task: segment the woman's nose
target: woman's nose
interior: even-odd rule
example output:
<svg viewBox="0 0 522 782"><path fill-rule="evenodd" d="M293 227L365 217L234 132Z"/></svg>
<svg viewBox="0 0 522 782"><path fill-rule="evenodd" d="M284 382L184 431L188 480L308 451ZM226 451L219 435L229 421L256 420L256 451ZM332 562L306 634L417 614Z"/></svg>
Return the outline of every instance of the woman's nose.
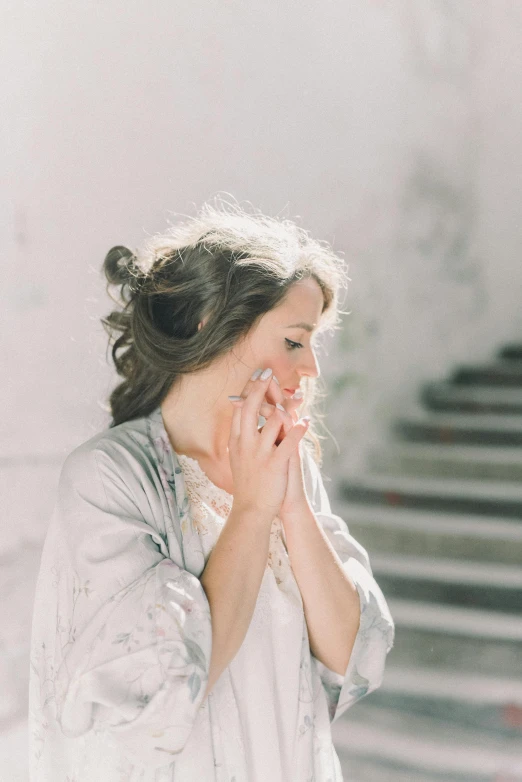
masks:
<svg viewBox="0 0 522 782"><path fill-rule="evenodd" d="M308 361L304 361L299 368L299 372L300 376L307 376L311 377L316 378L320 377L320 366L314 354Z"/></svg>

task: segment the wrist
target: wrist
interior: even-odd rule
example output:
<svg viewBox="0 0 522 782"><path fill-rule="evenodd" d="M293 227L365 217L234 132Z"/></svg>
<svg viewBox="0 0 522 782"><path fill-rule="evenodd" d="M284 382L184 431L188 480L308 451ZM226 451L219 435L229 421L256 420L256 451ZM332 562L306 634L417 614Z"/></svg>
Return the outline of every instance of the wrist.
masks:
<svg viewBox="0 0 522 782"><path fill-rule="evenodd" d="M235 519L240 519L242 523L250 523L256 525L271 524L272 520L277 514L264 508L248 504L243 504L233 501L229 517L233 515Z"/></svg>
<svg viewBox="0 0 522 782"><path fill-rule="evenodd" d="M313 517L315 520L315 514L310 504L307 500L303 500L301 503L293 507L288 511L281 512L280 517L283 522L289 524L294 523L302 523L303 519L307 517Z"/></svg>

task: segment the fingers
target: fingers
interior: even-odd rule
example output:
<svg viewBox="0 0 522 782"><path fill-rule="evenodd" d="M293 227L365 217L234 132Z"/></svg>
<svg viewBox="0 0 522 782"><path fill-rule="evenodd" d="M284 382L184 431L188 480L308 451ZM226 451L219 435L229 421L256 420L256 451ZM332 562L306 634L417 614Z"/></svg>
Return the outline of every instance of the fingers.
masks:
<svg viewBox="0 0 522 782"><path fill-rule="evenodd" d="M286 412L283 418L283 424L282 435L281 432L274 443L278 446L282 440L296 423L298 419L298 414L296 413L291 414Z"/></svg>
<svg viewBox="0 0 522 782"><path fill-rule="evenodd" d="M233 403L234 410L233 408L232 420L229 439L229 445L232 440L238 441L241 433L241 422L242 406L242 402L240 403Z"/></svg>
<svg viewBox="0 0 522 782"><path fill-rule="evenodd" d="M283 393L273 374L272 374L266 390L266 398L267 402L275 406L278 403L282 404L287 411L291 414L303 404L304 398L302 397L286 397ZM241 398L246 398L248 395L255 382L251 379L248 380L241 394ZM302 389L297 390L302 394Z"/></svg>
<svg viewBox="0 0 522 782"><path fill-rule="evenodd" d="M259 415L268 420L273 415L277 408L283 415L283 420L286 431L299 417L297 413L298 412L290 413L282 406L278 407L263 401L260 408ZM242 408L244 401L244 397L238 397L233 399L229 397L232 404L236 407Z"/></svg>
<svg viewBox="0 0 522 782"><path fill-rule="evenodd" d="M282 428L286 431L290 427L294 425L290 420L288 414L282 411L277 408L273 408L270 416L260 432L261 442L261 448L267 451L270 451L279 439L278 436Z"/></svg>
<svg viewBox="0 0 522 782"><path fill-rule="evenodd" d="M304 436L308 428L310 419L306 417L294 424L290 430L285 436L279 445L277 449L276 459L279 459L283 465L292 455L298 446L300 441Z"/></svg>
<svg viewBox="0 0 522 782"><path fill-rule="evenodd" d="M258 435L257 425L260 412L272 375L271 371L268 367L265 371L267 376L263 378L262 376L255 380L251 380L246 384L247 395L241 405L242 410L240 410L241 422L241 428L240 435L248 441L252 442Z"/></svg>
<svg viewBox="0 0 522 782"><path fill-rule="evenodd" d="M258 389L254 399L256 404L250 403L246 415L233 416L231 431L231 436L239 438L242 428L251 433L258 431L258 419L261 414L267 421L272 415L277 405L282 406L284 413L283 421L280 427L286 435L291 424L295 424L299 419L298 409L303 403L303 398L287 398L283 395L279 385L275 380L272 372L262 380L259 376L260 370L257 370L258 376L255 380L250 378L237 401L231 398L232 405L241 409L247 399L251 397L253 390ZM275 444L279 444L282 438L278 437ZM260 400L261 395L264 390L264 397Z"/></svg>
<svg viewBox="0 0 522 782"><path fill-rule="evenodd" d="M274 381L269 384L266 396L268 402L275 405L279 402L291 416L295 423L299 417L298 409L303 403L303 398L288 398L284 396L279 385Z"/></svg>

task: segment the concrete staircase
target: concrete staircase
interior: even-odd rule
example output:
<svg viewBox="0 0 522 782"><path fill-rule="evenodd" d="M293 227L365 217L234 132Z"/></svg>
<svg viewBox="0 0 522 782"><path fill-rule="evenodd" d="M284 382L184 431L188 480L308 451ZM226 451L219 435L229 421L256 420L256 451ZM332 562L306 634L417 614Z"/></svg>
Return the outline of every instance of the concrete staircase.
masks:
<svg viewBox="0 0 522 782"><path fill-rule="evenodd" d="M369 553L373 572L388 601L396 626L396 644L389 654L382 687L356 704L331 728L346 782L522 782L522 345L509 345L489 365L460 367L447 381L427 384L421 391L419 406L397 421L385 446L369 454L366 472L341 483L335 509Z"/></svg>

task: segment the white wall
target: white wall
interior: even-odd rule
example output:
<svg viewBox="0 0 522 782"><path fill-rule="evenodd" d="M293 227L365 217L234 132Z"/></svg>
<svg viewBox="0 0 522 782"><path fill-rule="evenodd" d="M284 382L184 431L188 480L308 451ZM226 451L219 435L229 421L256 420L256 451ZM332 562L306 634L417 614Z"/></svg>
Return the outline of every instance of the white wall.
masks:
<svg viewBox="0 0 522 782"><path fill-rule="evenodd" d="M301 216L303 224L345 252L352 278L345 337L356 344L344 355L343 372L357 368L367 401L384 394L377 407L390 409L428 373L438 376L461 357L485 357L498 342L520 332L518 297L522 273L517 257L520 228L517 193L522 156L518 142L522 117L516 89L521 67L519 41L522 7L508 2L404 2L394 3L243 4L112 2L98 5L88 2L4 3L3 69L11 74L4 100L6 175L3 179L6 223L2 238L8 281L2 288L2 311L10 332L4 346L11 382L3 389L5 416L0 429L2 452L64 452L107 421L96 403L111 387L104 356L105 338L97 319L110 308L98 271L106 249L118 242L139 245L146 235L164 228L170 212L190 213L205 199L223 190L269 211ZM328 360L325 375L340 368Z"/></svg>
<svg viewBox="0 0 522 782"><path fill-rule="evenodd" d="M188 213L221 190L276 215L300 216L303 225L345 254L352 281L343 309L352 311L323 358L323 373L331 389L327 423L340 447L342 459L334 466L335 445L325 440L326 470L333 478L353 466L406 401L415 399L424 378L442 378L457 362L488 359L499 344L521 336L520 194L522 110L520 102L522 5L507 0L449 3L441 0L287 3L108 0L104 3L4 0L1 7L2 44L0 66L9 76L2 98L3 215L2 364L7 369L1 391L0 451L6 506L2 531L18 583L25 578L29 611L34 568L23 568L28 540L37 547L45 534L58 464L68 451L106 425L108 417L100 407L115 380L105 359L105 335L98 319L112 308L99 271L105 252L116 243L139 246L147 235L163 229L172 213Z"/></svg>

